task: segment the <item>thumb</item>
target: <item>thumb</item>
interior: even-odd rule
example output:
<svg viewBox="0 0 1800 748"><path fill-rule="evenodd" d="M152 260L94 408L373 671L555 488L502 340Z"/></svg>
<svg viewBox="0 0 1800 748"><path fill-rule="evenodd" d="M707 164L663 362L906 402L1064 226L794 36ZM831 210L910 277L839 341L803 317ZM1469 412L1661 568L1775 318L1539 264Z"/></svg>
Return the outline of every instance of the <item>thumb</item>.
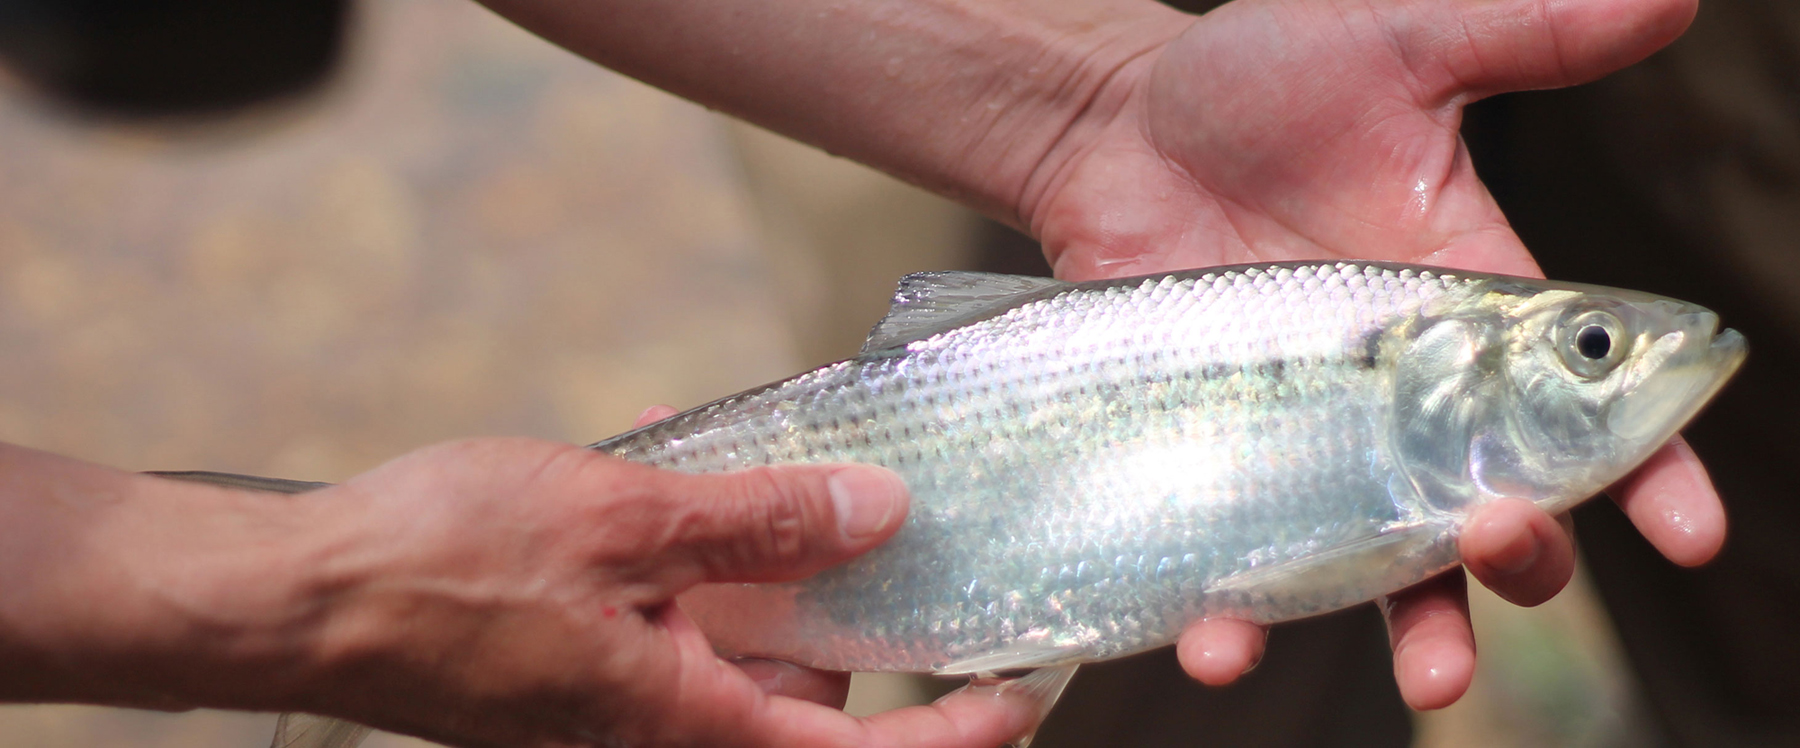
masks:
<svg viewBox="0 0 1800 748"><path fill-rule="evenodd" d="M1438 0L1409 0L1403 11L1390 19L1390 32L1396 32L1403 58L1426 89L1427 98L1443 103L1466 94L1479 98L1511 91L1562 87L1588 82L1641 60L1680 37L1697 13L1697 0L1483 0L1445 3Z"/></svg>
<svg viewBox="0 0 1800 748"><path fill-rule="evenodd" d="M725 474L701 475L665 474L665 482L656 493L665 506L658 514L666 518L660 561L683 582L679 586L700 582L768 582L803 578L878 546L900 528L908 508L908 493L900 477L885 468L860 465L766 467Z"/></svg>

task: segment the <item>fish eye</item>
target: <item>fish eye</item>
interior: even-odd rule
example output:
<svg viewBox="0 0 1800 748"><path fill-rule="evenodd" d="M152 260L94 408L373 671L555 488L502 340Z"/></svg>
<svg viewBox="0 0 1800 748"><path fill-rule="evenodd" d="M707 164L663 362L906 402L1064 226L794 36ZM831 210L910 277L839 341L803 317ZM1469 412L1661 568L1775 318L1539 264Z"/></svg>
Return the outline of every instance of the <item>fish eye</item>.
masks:
<svg viewBox="0 0 1800 748"><path fill-rule="evenodd" d="M1581 328L1576 335L1575 342L1577 351L1583 356L1592 360L1600 360L1605 358L1610 351L1611 345L1611 336L1604 327L1596 324L1591 324Z"/></svg>
<svg viewBox="0 0 1800 748"><path fill-rule="evenodd" d="M1616 315L1603 309L1588 309L1577 313L1564 322L1558 347L1565 365L1576 375L1589 379L1596 379L1604 376L1614 369L1623 359L1629 339L1625 334L1624 322Z"/></svg>

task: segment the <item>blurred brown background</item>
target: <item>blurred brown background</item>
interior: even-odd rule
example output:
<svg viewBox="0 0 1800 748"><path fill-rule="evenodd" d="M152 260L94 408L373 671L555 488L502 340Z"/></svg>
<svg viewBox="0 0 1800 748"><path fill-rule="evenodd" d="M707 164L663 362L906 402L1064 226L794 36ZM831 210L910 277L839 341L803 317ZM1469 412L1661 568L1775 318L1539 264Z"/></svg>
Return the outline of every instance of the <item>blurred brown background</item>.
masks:
<svg viewBox="0 0 1800 748"><path fill-rule="evenodd" d="M261 105L225 120L154 117L123 123L41 95L24 79L0 91L0 439L130 469L207 469L336 481L421 445L461 436L511 433L586 443L622 430L650 403L689 406L849 354L884 309L894 280L906 271L965 267L998 229L943 201L851 164L725 119L605 71L528 35L472 4L426 0L371 0L352 7L339 68L317 92ZM1417 719L1419 746L1604 746L1633 744L1633 701L1601 609L1579 588L1540 609L1522 612L1486 596L1476 599L1483 663L1478 686L1460 706ZM205 712L175 715L67 706L0 706L0 746L246 747L267 744L273 717ZM866 711L919 698L912 680L859 677L851 708ZM370 746L420 745L420 741L380 735Z"/></svg>

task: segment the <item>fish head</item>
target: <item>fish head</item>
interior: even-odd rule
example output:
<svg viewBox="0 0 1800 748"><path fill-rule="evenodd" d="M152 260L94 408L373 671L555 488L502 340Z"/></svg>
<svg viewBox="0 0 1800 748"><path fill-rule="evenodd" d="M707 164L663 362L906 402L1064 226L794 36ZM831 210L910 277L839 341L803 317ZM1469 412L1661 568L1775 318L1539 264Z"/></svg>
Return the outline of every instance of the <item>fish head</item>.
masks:
<svg viewBox="0 0 1800 748"><path fill-rule="evenodd" d="M1657 451L1713 397L1747 357L1746 340L1734 330L1719 330L1717 314L1697 305L1645 293L1548 281L1496 280L1459 309L1421 324L1399 357L1396 376L1397 414L1401 420L1398 450L1403 469L1431 505L1447 510L1499 498L1525 498L1552 512L1563 511L1622 478Z"/></svg>

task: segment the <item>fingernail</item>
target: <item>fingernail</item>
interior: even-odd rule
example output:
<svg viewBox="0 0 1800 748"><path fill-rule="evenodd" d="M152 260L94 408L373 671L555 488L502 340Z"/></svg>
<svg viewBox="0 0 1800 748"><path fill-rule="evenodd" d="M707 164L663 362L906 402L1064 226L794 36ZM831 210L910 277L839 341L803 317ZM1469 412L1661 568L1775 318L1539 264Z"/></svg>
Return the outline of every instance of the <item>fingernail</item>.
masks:
<svg viewBox="0 0 1800 748"><path fill-rule="evenodd" d="M1265 628L1262 632L1262 640L1261 645L1256 648L1249 663L1244 669L1240 675L1247 675L1256 669L1260 665L1264 658L1267 650L1268 630Z"/></svg>
<svg viewBox="0 0 1800 748"><path fill-rule="evenodd" d="M830 474L827 483L841 531L848 540L861 540L886 528L900 503L902 486L890 471L872 468L845 468Z"/></svg>
<svg viewBox="0 0 1800 748"><path fill-rule="evenodd" d="M1488 560L1489 567L1495 571L1505 575L1517 574L1526 570L1536 562L1542 553L1544 547L1534 532L1527 528L1523 534L1502 548Z"/></svg>

